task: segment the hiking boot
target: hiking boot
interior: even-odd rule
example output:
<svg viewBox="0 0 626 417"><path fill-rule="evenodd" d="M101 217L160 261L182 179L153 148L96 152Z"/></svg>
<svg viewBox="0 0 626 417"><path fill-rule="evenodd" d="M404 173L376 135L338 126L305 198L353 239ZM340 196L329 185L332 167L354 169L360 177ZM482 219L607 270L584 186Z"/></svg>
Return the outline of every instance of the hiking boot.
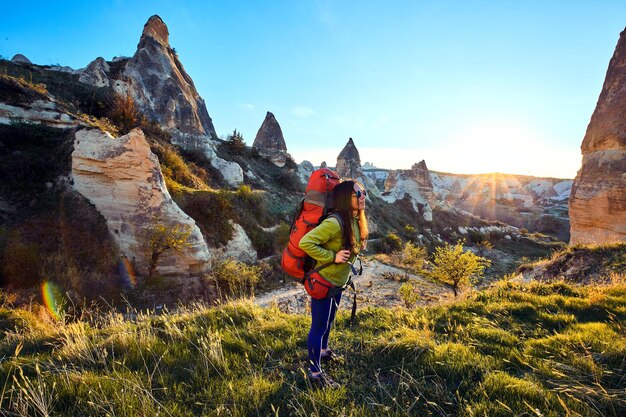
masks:
<svg viewBox="0 0 626 417"><path fill-rule="evenodd" d="M342 362L344 359L343 355L337 353L330 349L327 349L320 357L322 362Z"/></svg>
<svg viewBox="0 0 626 417"><path fill-rule="evenodd" d="M336 389L340 388L340 384L335 381L328 376L324 371L319 374L314 376L309 372L309 379L312 388L317 389L321 389L325 388Z"/></svg>

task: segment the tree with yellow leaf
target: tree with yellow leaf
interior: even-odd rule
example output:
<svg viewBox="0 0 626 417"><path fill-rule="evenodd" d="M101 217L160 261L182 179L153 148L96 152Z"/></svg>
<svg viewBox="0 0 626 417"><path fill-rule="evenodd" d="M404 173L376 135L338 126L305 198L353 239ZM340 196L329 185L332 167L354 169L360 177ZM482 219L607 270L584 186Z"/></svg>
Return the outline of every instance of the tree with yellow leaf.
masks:
<svg viewBox="0 0 626 417"><path fill-rule="evenodd" d="M140 252L144 254L149 261L149 267L148 280L152 279L159 259L166 252L172 250L180 252L191 247L189 240L192 230L191 226L187 224L182 224L178 223L169 225L158 222L143 230L139 237L137 246Z"/></svg>
<svg viewBox="0 0 626 417"><path fill-rule="evenodd" d="M484 270L491 265L491 261L482 257L478 256L471 252L463 250L463 240L454 246L447 243L444 246L436 248L433 261L434 268L429 274L434 278L452 287L455 297L461 287L469 285L475 279L483 276Z"/></svg>

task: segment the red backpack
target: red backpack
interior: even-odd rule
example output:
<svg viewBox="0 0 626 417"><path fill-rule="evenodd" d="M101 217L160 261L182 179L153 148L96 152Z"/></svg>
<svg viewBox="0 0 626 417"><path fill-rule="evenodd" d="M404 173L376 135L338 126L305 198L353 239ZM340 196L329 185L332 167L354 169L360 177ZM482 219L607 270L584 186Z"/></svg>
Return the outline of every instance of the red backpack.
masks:
<svg viewBox="0 0 626 417"><path fill-rule="evenodd" d="M299 242L303 236L318 225L326 217L332 208L332 191L336 185L340 183L340 178L337 173L327 168L322 168L315 171L310 175L304 197L295 214L291 225L289 241L282 255L281 265L283 270L289 275L303 282L306 274L313 268L315 261L299 248Z"/></svg>

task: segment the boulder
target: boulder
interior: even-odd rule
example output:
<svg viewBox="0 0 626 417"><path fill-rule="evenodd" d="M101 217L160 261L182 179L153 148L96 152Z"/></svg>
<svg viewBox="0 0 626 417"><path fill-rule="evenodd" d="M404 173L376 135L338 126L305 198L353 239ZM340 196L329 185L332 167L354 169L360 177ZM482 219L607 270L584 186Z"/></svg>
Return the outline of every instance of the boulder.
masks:
<svg viewBox="0 0 626 417"><path fill-rule="evenodd" d="M581 167L572 186L569 202L571 244L593 243L597 244L626 241L626 29L621 34L613 56L609 63L604 84L581 146L583 158Z"/></svg>
<svg viewBox="0 0 626 417"><path fill-rule="evenodd" d="M243 171L240 165L234 162L227 161L217 157L215 157L210 160L211 165L221 173L226 183L232 187L236 187L243 183L244 177Z"/></svg>
<svg viewBox="0 0 626 417"><path fill-rule="evenodd" d="M98 130L84 130L77 131L72 156L72 180L74 189L87 198L105 218L110 233L116 242L122 254L129 259L134 259L137 270L143 274L147 273L149 261L138 249L138 245L145 244L141 237L158 223L168 226L185 225L191 228L191 235L188 240L189 247L182 252L168 251L162 255L157 266L157 272L163 275L186 276L200 274L207 269L210 256L208 248L199 229L193 220L179 208L171 198L165 185L157 157L152 153L141 129L135 129L126 135L118 138L114 138Z"/></svg>
<svg viewBox="0 0 626 417"><path fill-rule="evenodd" d="M260 156L268 159L277 166L281 167L285 165L287 156L287 149L281 128L273 114L268 111L264 120L256 135L253 145L253 147L258 150Z"/></svg>

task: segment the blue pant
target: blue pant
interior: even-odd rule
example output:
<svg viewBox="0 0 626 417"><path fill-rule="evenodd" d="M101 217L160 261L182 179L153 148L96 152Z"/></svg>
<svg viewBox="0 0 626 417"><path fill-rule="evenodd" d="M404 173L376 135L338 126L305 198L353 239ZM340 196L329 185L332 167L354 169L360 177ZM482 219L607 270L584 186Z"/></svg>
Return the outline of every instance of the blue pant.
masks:
<svg viewBox="0 0 626 417"><path fill-rule="evenodd" d="M321 367L320 361L321 357L321 350L327 348L329 335L341 298L341 292L333 297L320 300L311 298L311 310L312 322L307 342L309 363L311 372L321 372Z"/></svg>

